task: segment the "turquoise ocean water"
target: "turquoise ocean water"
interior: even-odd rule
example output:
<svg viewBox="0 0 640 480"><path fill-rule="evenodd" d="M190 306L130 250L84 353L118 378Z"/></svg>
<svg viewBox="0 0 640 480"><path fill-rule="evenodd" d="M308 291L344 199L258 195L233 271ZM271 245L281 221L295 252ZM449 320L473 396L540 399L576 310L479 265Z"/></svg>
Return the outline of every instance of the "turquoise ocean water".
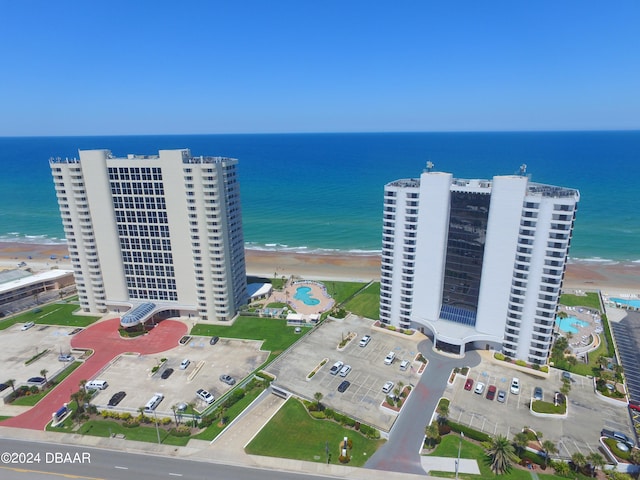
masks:
<svg viewBox="0 0 640 480"><path fill-rule="evenodd" d="M382 196L385 183L401 178L419 176L427 160L432 160L436 170L448 171L460 178L489 178L496 174L514 174L525 163L533 181L577 188L582 193L571 252L573 259L594 261L640 261L640 131L626 132L441 133L382 133L226 135L0 138L0 241L63 243L63 234L48 163L49 157L76 157L78 149L107 148L120 157L128 153L155 154L159 149L190 148L194 155L230 156L239 159L245 239L249 248L318 252L380 252Z"/></svg>

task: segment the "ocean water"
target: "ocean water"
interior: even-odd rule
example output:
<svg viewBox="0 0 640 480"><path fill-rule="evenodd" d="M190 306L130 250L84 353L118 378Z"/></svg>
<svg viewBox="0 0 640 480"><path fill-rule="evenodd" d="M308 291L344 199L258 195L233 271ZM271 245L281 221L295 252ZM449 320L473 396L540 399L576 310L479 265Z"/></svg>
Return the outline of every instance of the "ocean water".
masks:
<svg viewBox="0 0 640 480"><path fill-rule="evenodd" d="M384 133L224 135L0 138L0 240L45 243L64 242L48 161L49 157L76 157L79 149L107 148L120 157L128 153L155 154L159 149L190 148L194 155L218 155L238 158L245 236L248 248L317 252L380 252L383 185L399 178L418 177L429 159L437 170L447 171L460 178L489 178L495 175L516 173L524 163L533 181L576 188L582 193L571 250L571 258L592 261L640 261L640 192L640 131L614 132L447 133Z"/></svg>

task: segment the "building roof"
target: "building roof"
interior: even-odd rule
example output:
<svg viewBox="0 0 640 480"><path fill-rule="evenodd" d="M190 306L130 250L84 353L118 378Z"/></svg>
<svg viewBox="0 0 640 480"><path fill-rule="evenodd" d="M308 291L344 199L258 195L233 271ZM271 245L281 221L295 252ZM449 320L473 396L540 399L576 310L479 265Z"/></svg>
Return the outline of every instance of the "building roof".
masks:
<svg viewBox="0 0 640 480"><path fill-rule="evenodd" d="M47 281L58 279L73 273L72 270L53 269L51 270L45 271L24 277L0 283L0 293L2 293Z"/></svg>
<svg viewBox="0 0 640 480"><path fill-rule="evenodd" d="M269 283L251 283L247 285L247 291L250 298L255 298L267 295L272 291L272 285Z"/></svg>

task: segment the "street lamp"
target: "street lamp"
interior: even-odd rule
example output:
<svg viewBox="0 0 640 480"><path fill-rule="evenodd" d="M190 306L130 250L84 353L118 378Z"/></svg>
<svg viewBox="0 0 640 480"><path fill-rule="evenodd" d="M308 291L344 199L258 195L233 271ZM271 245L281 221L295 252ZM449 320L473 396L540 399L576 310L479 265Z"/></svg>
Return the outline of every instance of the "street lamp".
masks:
<svg viewBox="0 0 640 480"><path fill-rule="evenodd" d="M460 461L461 449L462 439L464 438L464 434L465 433L461 432L461 436L459 442L459 447L458 452L457 459L455 463L455 476L456 480L458 479L459 467Z"/></svg>
<svg viewBox="0 0 640 480"><path fill-rule="evenodd" d="M159 430L158 423L157 414L155 410L154 411L155 425L156 429L158 444L160 444L161 443Z"/></svg>

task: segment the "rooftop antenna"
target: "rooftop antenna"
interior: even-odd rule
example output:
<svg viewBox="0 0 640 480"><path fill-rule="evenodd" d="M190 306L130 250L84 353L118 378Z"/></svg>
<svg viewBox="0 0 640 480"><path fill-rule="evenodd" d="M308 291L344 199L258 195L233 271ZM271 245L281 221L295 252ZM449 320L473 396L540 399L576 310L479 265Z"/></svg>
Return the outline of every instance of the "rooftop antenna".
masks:
<svg viewBox="0 0 640 480"><path fill-rule="evenodd" d="M522 176L526 176L526 172L527 166L526 164L521 164L519 168L519 175Z"/></svg>
<svg viewBox="0 0 640 480"><path fill-rule="evenodd" d="M426 162L426 172L430 172L432 171L434 167L434 163L429 160L429 161Z"/></svg>

